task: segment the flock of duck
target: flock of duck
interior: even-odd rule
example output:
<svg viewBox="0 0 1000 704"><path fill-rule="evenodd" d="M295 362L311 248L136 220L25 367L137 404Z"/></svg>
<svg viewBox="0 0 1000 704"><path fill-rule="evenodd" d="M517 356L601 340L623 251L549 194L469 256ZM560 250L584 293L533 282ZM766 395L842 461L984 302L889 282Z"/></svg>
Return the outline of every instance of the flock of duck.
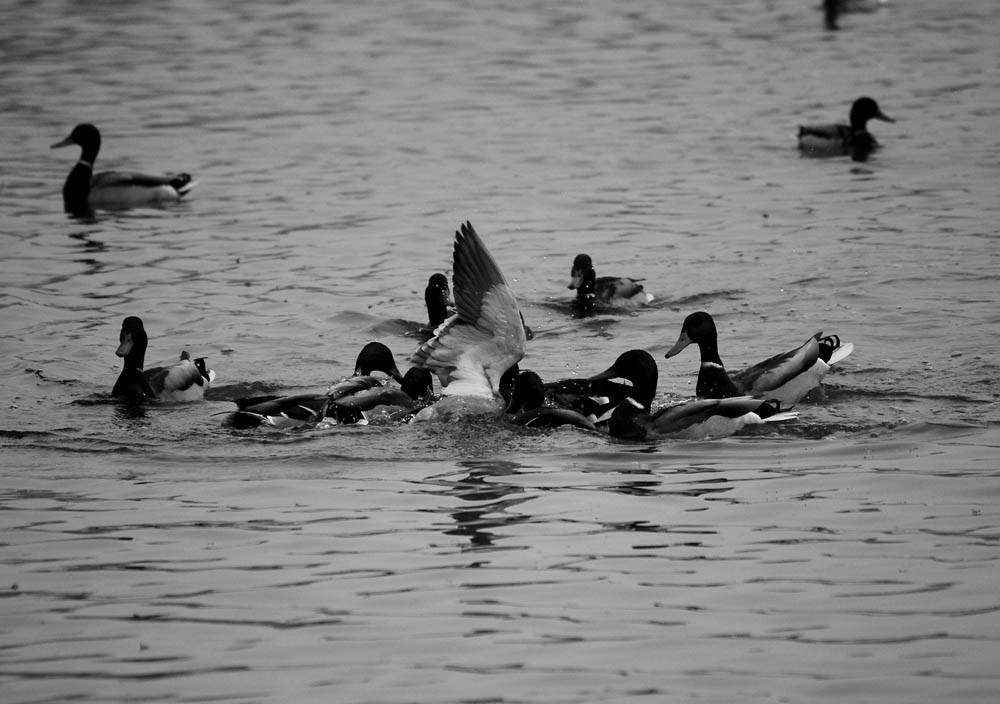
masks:
<svg viewBox="0 0 1000 704"><path fill-rule="evenodd" d="M710 314L701 310L686 317L676 342L664 355L669 359L694 343L701 353L695 400L654 408L658 374L655 358L642 348L625 351L605 370L589 376L545 382L535 372L519 368L532 334L519 309L516 295L473 225L466 221L455 234L453 264L454 302L444 274L431 275L424 296L429 319L423 340L409 358L410 370L401 374L387 345L371 341L359 353L353 374L317 393L239 398L228 422L237 427L268 426L287 428L332 424L450 420L487 413L501 414L512 423L534 427L574 426L620 438L646 440L667 437L717 437L732 434L747 425L791 420L798 415L791 408L819 385L831 366L850 354L854 345L817 332L799 346L730 375L721 360L716 326ZM91 213L93 208L123 208L180 200L197 184L188 174L157 176L119 172L92 172L102 139L94 125L81 124L53 148L76 144L83 152L63 185L64 206L71 214ZM144 369L148 338L141 318L129 315L123 322L116 352L124 365L110 395L130 402L201 400L216 377L203 358L192 358L185 350L174 365ZM863 161L879 144L866 129L870 118L892 122L871 98L861 97L852 105L849 124L800 126L799 147L803 154L814 156L846 155ZM573 260L569 288L577 290L574 306L587 312L602 304L643 305L653 300L637 279L597 276L590 256L581 253ZM435 376L441 391L435 395Z"/></svg>

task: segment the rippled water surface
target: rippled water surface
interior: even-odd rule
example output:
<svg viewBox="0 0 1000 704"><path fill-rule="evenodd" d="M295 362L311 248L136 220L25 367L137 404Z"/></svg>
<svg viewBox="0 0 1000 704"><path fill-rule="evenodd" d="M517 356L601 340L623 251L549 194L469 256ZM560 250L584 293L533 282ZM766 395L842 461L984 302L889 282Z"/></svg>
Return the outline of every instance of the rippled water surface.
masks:
<svg viewBox="0 0 1000 704"><path fill-rule="evenodd" d="M0 170L0 350L7 412L0 426L0 684L5 702L126 701L243 702L994 702L1000 682L1000 369L997 364L1000 183L1000 9L994 1L871 3L878 11L843 15L840 32L824 32L818 1L568 3L52 2L0 6L3 166ZM453 230L471 219L516 290L535 337L522 364L549 378L597 372L630 347L650 349L660 365L660 402L693 394L696 352L663 359L688 312L710 309L719 324L723 357L733 369L796 345L819 328L855 343L855 350L799 409L799 421L723 439L634 445L575 430L531 431L488 420L447 425L328 427L302 432L239 431L222 426L233 397L285 390L317 391L349 371L362 343L382 339L403 367L415 344L402 321L423 321L422 289L430 273L450 269ZM192 172L200 183L190 198L173 207L66 216L59 191L77 153L48 148L84 120L97 124L105 137L97 168ZM123 316L141 315L151 336L148 363L174 358L181 348L207 357L219 376L205 403L130 408L106 401L120 365L113 352ZM898 122L871 124L884 149L866 163L799 158L793 142L798 123L845 119L851 101L868 93ZM565 283L576 252L592 254L599 273L644 277L653 306L574 319Z"/></svg>

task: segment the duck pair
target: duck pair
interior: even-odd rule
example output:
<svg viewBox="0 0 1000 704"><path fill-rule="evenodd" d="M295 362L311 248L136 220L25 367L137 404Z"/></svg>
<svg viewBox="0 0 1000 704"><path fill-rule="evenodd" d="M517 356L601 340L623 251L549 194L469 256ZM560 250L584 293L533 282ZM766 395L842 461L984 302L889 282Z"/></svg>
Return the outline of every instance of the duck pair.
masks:
<svg viewBox="0 0 1000 704"><path fill-rule="evenodd" d="M608 403L601 411L610 409L608 428L613 436L629 439L652 439L664 437L699 437L728 435L747 425L791 419L798 414L780 410L794 405L820 384L832 366L853 352L853 343L843 343L838 336L816 333L800 346L767 359L732 375L728 374L719 355L716 325L709 313L697 312L686 317L677 341L664 357L671 358L691 344L696 344L702 353L696 392L699 399L655 410L652 405L656 389L658 370L651 354L641 349L626 351L605 371L588 378L544 385L533 372L522 372L507 412L514 412L513 421L526 425L546 426L569 424L592 429L598 420L593 413L580 413L578 397L602 395ZM620 377L629 383L625 387L607 386ZM570 401L564 392L572 390L576 394Z"/></svg>
<svg viewBox="0 0 1000 704"><path fill-rule="evenodd" d="M353 375L332 384L324 394L301 394L286 396L262 396L236 400L238 410L229 418L233 427L252 427L263 425L285 429L311 425L327 420L340 424L352 424L376 421L398 421L417 410L429 401L433 392L433 383L430 373L423 369L411 368L402 376L387 345L379 342L370 342L364 346L357 358ZM386 384L388 378L399 383L399 388ZM385 377L375 376L375 372L381 372Z"/></svg>

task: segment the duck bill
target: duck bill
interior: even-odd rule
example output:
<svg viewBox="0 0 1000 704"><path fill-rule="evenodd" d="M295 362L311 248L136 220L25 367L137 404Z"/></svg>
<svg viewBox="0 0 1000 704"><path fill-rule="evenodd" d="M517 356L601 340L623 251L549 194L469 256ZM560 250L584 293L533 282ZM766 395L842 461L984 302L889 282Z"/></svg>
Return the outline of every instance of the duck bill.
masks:
<svg viewBox="0 0 1000 704"><path fill-rule="evenodd" d="M400 373L397 367L393 366L388 372L389 376L396 381L401 384L403 383L403 377Z"/></svg>
<svg viewBox="0 0 1000 704"><path fill-rule="evenodd" d="M116 350L116 355L119 357L125 357L131 352L133 345L132 335L128 333L122 333L120 341L120 344Z"/></svg>
<svg viewBox="0 0 1000 704"><path fill-rule="evenodd" d="M670 358L680 353L685 348L693 342L685 331L682 331L673 347L665 353L665 358Z"/></svg>
<svg viewBox="0 0 1000 704"><path fill-rule="evenodd" d="M879 110L873 117L880 120L891 123L895 123L894 119L889 117Z"/></svg>
<svg viewBox="0 0 1000 704"><path fill-rule="evenodd" d="M583 282L583 273L577 270L573 270L571 273L571 277L570 281L568 285L568 289L576 289L580 287Z"/></svg>
<svg viewBox="0 0 1000 704"><path fill-rule="evenodd" d="M50 148L53 149L72 145L74 143L71 137L68 137L54 144L52 144Z"/></svg>
<svg viewBox="0 0 1000 704"><path fill-rule="evenodd" d="M618 378L622 378L613 364L611 367L599 373L587 378L587 381L595 381L610 380Z"/></svg>

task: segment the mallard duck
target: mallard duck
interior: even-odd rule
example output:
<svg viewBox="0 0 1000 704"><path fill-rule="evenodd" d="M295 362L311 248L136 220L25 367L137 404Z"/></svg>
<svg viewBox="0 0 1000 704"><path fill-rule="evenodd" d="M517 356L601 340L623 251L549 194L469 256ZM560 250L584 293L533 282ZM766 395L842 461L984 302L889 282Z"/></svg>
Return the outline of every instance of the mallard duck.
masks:
<svg viewBox="0 0 1000 704"><path fill-rule="evenodd" d="M896 122L883 113L874 99L867 97L860 97L853 103L850 113L850 124L803 125L799 127L798 144L800 151L805 155L822 157L827 156L850 155L855 161L864 161L868 155L879 147L879 143L867 130L867 124L870 119L877 119L888 122Z"/></svg>
<svg viewBox="0 0 1000 704"><path fill-rule="evenodd" d="M746 395L777 400L787 406L793 405L819 384L832 365L848 356L853 350L853 343L842 343L837 335L823 337L821 332L816 333L800 346L787 352L776 355L734 374L728 374L719 355L716 325L711 315L702 310L686 317L677 341L665 355L666 359L675 356L691 343L698 344L701 357L696 393L701 398L726 398Z"/></svg>
<svg viewBox="0 0 1000 704"><path fill-rule="evenodd" d="M556 427L564 425L571 425L596 431L594 420L571 408L546 405L546 389L539 375L531 370L521 371L516 378L511 396L505 412L512 423L529 427Z"/></svg>
<svg viewBox="0 0 1000 704"><path fill-rule="evenodd" d="M624 378L632 384L632 394L613 410L609 423L609 434L622 439L655 439L669 436L689 438L720 437L732 434L747 425L795 418L796 414L781 412L779 404L748 397L701 401L689 401L653 411L652 404L656 390L658 371L653 357L645 350L633 349L621 354L610 368L591 378L596 379Z"/></svg>
<svg viewBox="0 0 1000 704"><path fill-rule="evenodd" d="M750 397L735 397L723 399L699 399L687 401L653 411L630 397L613 411L609 424L609 431L615 437L632 440L652 440L664 438L695 439L726 437L749 425L790 420L797 418L797 413L780 411L780 404L775 401L764 401Z"/></svg>
<svg viewBox="0 0 1000 704"><path fill-rule="evenodd" d="M430 400L433 393L433 377L428 370L420 368L411 368L404 375L399 388L388 386L375 387L338 399L333 404L337 413L343 415L348 411L359 411L367 422L388 422L402 420L423 408Z"/></svg>
<svg viewBox="0 0 1000 704"><path fill-rule="evenodd" d="M332 383L325 393L311 393L288 395L268 395L236 399L238 410L230 416L229 423L241 428L265 425L285 429L317 424L326 419L342 424L353 424L364 420L363 408L352 407L349 402L353 396L387 388L383 386L383 376L374 376L374 372L380 372L403 384L404 378L399 372L390 349L381 342L369 342L361 350L356 360L353 375Z"/></svg>
<svg viewBox="0 0 1000 704"><path fill-rule="evenodd" d="M155 205L176 201L191 191L197 183L186 173L164 176L158 176L126 172L109 172L93 173L93 167L101 145L101 137L97 128L91 124L84 123L76 126L67 138L55 144L50 148L57 148L75 144L81 147L82 153L79 160L70 172L63 187L63 195L65 211L76 214L89 213L92 208L125 208L146 205Z"/></svg>
<svg viewBox="0 0 1000 704"><path fill-rule="evenodd" d="M645 291L641 283L642 279L609 276L597 277L591 257L587 254L578 254L573 261L568 289L577 289L576 305L586 309L598 304L623 305L627 306L644 305L652 301L654 297Z"/></svg>
<svg viewBox="0 0 1000 704"><path fill-rule="evenodd" d="M112 396L136 400L155 399L169 401L190 401L201 400L215 377L214 371L208 369L204 358L192 359L186 351L181 352L179 361L173 365L143 369L144 359L148 344L148 337L141 318L134 316L124 318L116 355L124 360L123 369L112 390Z"/></svg>
<svg viewBox="0 0 1000 704"><path fill-rule="evenodd" d="M444 322L453 312L454 303L451 298L451 293L447 278L443 273L435 273L429 279L425 292L425 301L428 317L428 328L432 331Z"/></svg>
<svg viewBox="0 0 1000 704"><path fill-rule="evenodd" d="M418 347L411 357L412 366L428 369L439 377L444 398L429 409L437 411L417 415L421 419L441 415L447 406L454 405L462 408L461 412L500 410L503 406L500 390L501 377L523 357L526 335L516 298L492 256L471 224L467 221L455 234L453 265L453 285L456 313L437 328L433 337ZM446 403L450 398L461 399L460 403Z"/></svg>

